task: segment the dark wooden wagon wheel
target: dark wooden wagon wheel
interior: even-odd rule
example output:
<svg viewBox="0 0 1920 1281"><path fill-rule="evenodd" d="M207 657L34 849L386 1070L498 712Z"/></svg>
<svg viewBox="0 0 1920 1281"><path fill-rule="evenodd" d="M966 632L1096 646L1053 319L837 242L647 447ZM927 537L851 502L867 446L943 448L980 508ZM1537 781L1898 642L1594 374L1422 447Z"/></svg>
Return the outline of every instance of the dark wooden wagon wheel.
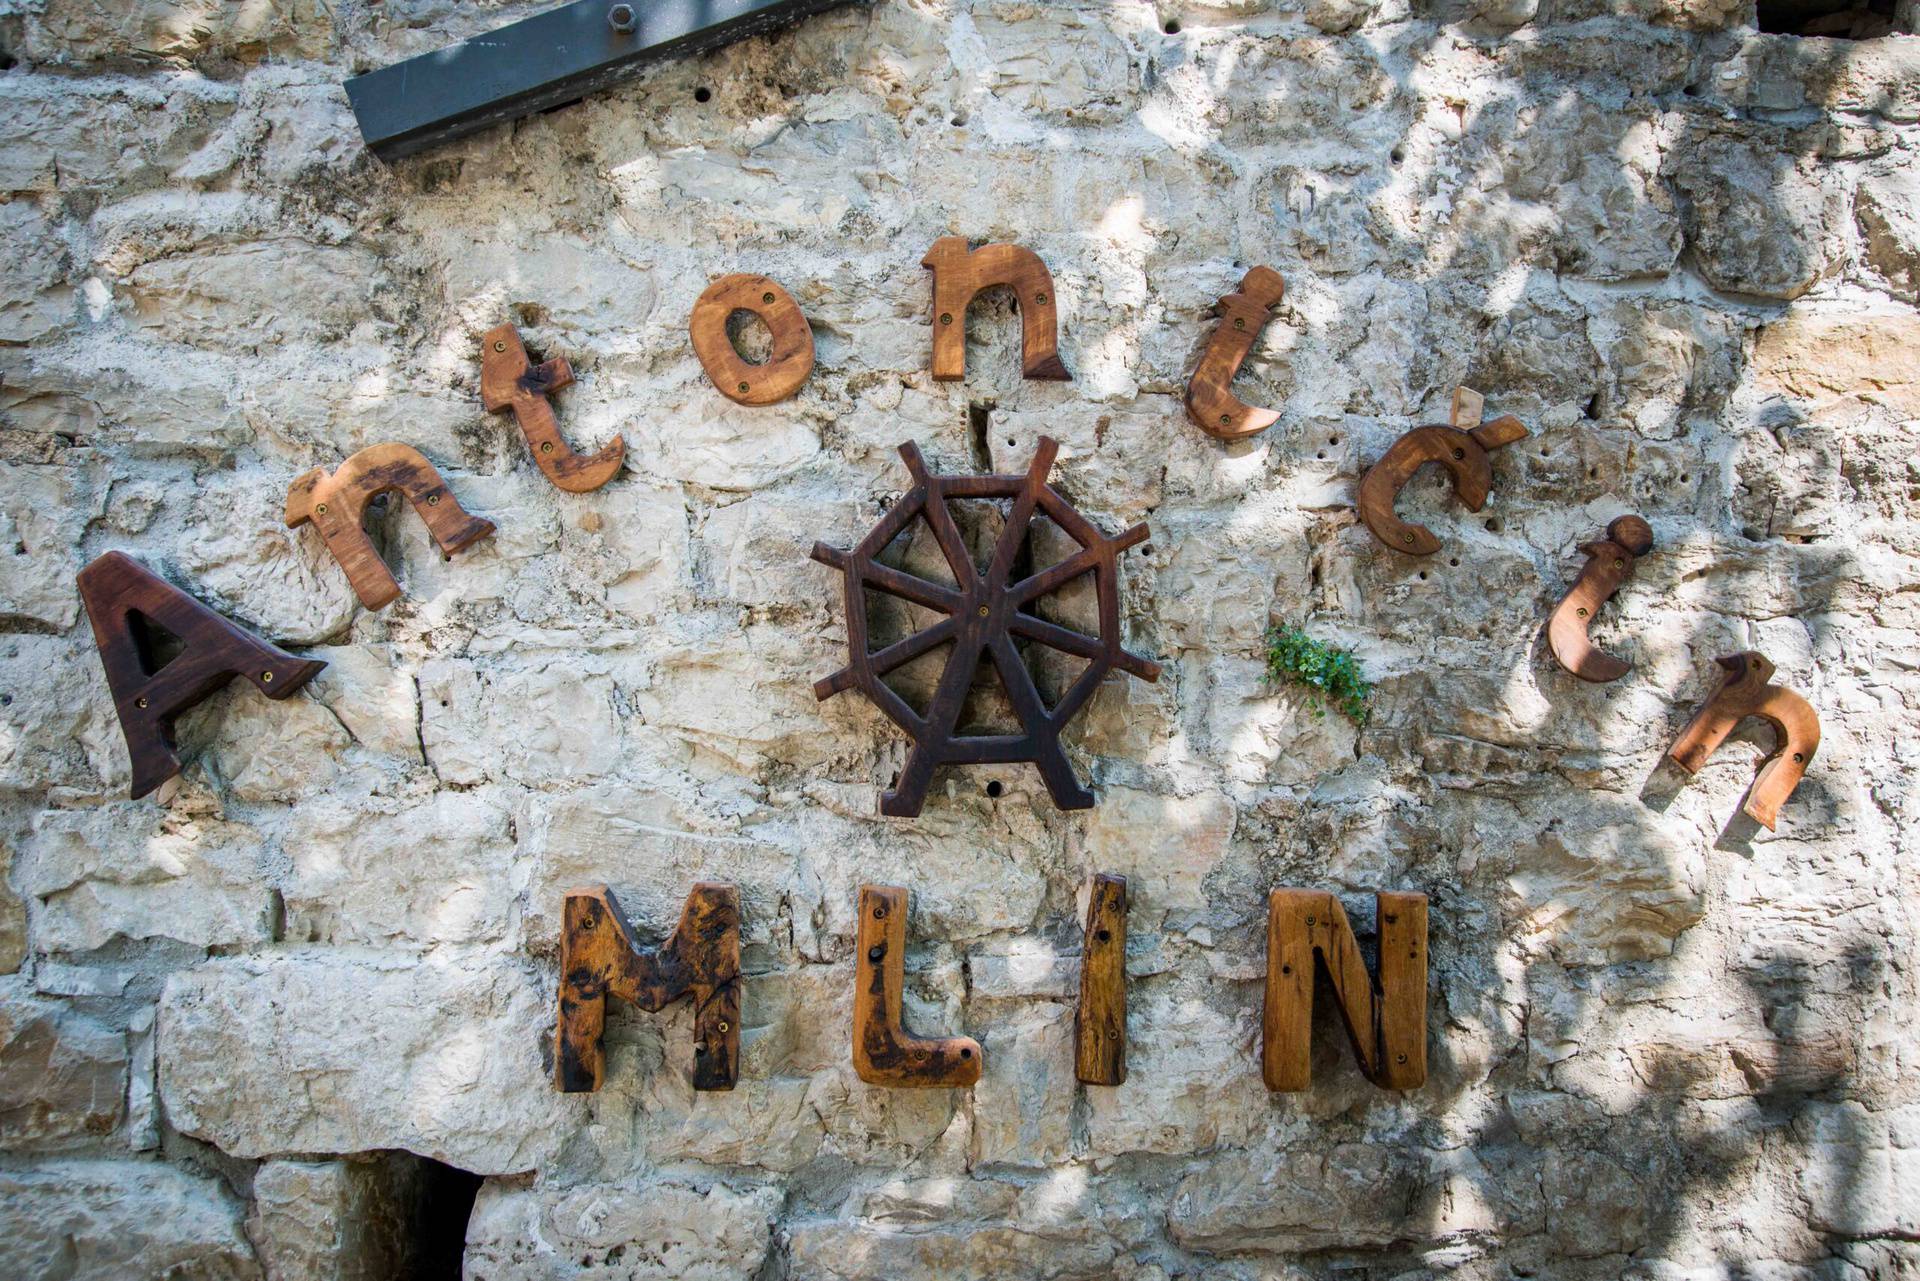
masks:
<svg viewBox="0 0 1920 1281"><path fill-rule="evenodd" d="M904 817L918 816L936 766L1033 761L1055 802L1065 810L1091 807L1095 797L1078 783L1058 738L1112 668L1157 681L1160 666L1120 648L1118 554L1150 537L1144 523L1109 539L1046 482L1059 444L1044 436L1026 475L944 476L930 475L918 447L910 441L899 448L914 485L851 552L816 543L811 557L843 573L850 665L815 683L821 701L849 688L860 688L915 744L893 789L882 793L881 813ZM981 658L990 657L1024 732L1017 735L957 735L956 727ZM1011 509L984 574L976 565L947 505L949 499L1012 499ZM946 615L943 619L877 651L868 648L866 591L875 590ZM878 562L877 558L916 517L926 520L957 585L938 583ZM1098 594L1099 634L1094 636L1051 623L1028 611L1033 602L1091 572ZM1050 712L1014 642L1018 638L1090 661ZM1045 570L1009 581L1036 507L1079 545L1080 550ZM954 644L924 716L881 678L949 640Z"/></svg>

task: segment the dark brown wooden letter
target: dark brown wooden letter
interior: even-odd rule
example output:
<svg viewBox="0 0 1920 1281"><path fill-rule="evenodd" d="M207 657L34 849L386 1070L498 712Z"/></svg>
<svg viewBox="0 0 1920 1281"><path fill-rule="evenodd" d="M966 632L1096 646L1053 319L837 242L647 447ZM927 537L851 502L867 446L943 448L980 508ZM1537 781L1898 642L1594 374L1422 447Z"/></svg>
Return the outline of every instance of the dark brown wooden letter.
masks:
<svg viewBox="0 0 1920 1281"><path fill-rule="evenodd" d="M1361 519L1382 543L1395 550L1416 555L1431 555L1441 544L1426 527L1397 519L1393 509L1399 491L1426 462L1439 462L1451 473L1455 495L1472 511L1481 511L1491 490L1492 474L1488 452L1528 436L1524 425L1511 414L1482 424L1479 417L1484 401L1478 393L1464 387L1455 392L1452 426L1430 425L1416 428L1399 438L1362 478L1356 502Z"/></svg>
<svg viewBox="0 0 1920 1281"><path fill-rule="evenodd" d="M561 976L554 1050L555 1085L562 1092L593 1092L601 1087L604 1071L603 1035L606 998L612 996L654 1013L686 995L693 999L695 1022L694 1089L731 1090L736 1082L739 1048L740 962L740 916L737 891L728 884L697 883L690 892L674 934L655 950L639 945L612 892L604 886L570 890L565 899L561 943Z"/></svg>
<svg viewBox="0 0 1920 1281"><path fill-rule="evenodd" d="M856 976L852 1044L854 1066L861 1080L876 1085L905 1088L970 1087L978 1081L983 1064L979 1043L968 1037L921 1038L902 1028L907 891L899 887L865 885L860 888L856 929Z"/></svg>
<svg viewBox="0 0 1920 1281"><path fill-rule="evenodd" d="M948 236L937 239L921 263L934 271L932 376L939 381L961 380L965 373L965 337L968 306L980 291L997 285L1009 285L1015 293L1022 322L1023 374L1028 379L1070 380L1071 376L1058 357L1055 295L1050 273L1038 255L1022 246L992 243L970 252L964 237Z"/></svg>
<svg viewBox="0 0 1920 1281"><path fill-rule="evenodd" d="M1076 1073L1080 1082L1115 1086L1126 1081L1126 996L1127 882L1124 876L1096 874L1087 906L1075 1034Z"/></svg>
<svg viewBox="0 0 1920 1281"><path fill-rule="evenodd" d="M1263 1078L1269 1091L1301 1091L1311 1085L1310 1040L1316 966L1326 969L1350 1040L1365 1077L1383 1089L1417 1089L1426 1079L1427 943L1428 900L1422 893L1384 893L1375 895L1380 949L1379 982L1368 972L1339 899L1327 892L1276 888L1270 895L1262 1061Z"/></svg>
<svg viewBox="0 0 1920 1281"><path fill-rule="evenodd" d="M291 695L325 667L325 662L295 657L253 636L155 575L123 553L112 550L82 569L77 580L129 751L133 799L143 797L182 769L174 750L174 719L239 676L246 676L265 696L278 701ZM157 667L144 628L150 622L179 638L182 650L166 664Z"/></svg>

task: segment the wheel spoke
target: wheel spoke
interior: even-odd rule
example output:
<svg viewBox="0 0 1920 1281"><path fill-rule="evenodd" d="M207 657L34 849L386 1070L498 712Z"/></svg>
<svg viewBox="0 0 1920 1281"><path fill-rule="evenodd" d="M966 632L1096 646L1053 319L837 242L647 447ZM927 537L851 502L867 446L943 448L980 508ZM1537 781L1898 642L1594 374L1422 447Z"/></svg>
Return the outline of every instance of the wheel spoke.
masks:
<svg viewBox="0 0 1920 1281"><path fill-rule="evenodd" d="M877 562L869 562L863 569L861 576L865 585L916 604L950 614L957 612L961 602L960 594L955 590Z"/></svg>
<svg viewBox="0 0 1920 1281"><path fill-rule="evenodd" d="M956 625L952 618L946 618L924 630L868 655L868 666L876 677L883 676L952 638ZM852 666L841 669L815 683L816 694L822 699L855 686L857 678Z"/></svg>
<svg viewBox="0 0 1920 1281"><path fill-rule="evenodd" d="M1050 623L1031 614L1015 613L1009 623L1009 631L1070 655L1091 659L1101 657L1105 651L1098 638ZM1116 648L1114 665L1122 670L1147 679L1156 679L1160 670L1159 665Z"/></svg>

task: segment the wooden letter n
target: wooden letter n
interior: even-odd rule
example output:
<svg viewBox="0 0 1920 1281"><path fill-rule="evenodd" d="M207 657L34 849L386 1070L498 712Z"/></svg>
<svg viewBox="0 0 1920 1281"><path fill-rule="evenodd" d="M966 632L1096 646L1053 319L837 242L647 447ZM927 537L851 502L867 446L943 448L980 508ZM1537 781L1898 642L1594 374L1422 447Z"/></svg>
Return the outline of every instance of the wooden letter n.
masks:
<svg viewBox="0 0 1920 1281"><path fill-rule="evenodd" d="M684 996L692 996L695 1019L694 1089L731 1090L736 1082L739 1045L740 947L738 894L731 884L695 883L673 935L655 950L640 946L611 891L604 886L570 890L565 897L561 942L561 974L554 1048L555 1087L564 1092L593 1092L602 1084L604 1069L603 1035L606 998L611 995L653 1013Z"/></svg>
<svg viewBox="0 0 1920 1281"><path fill-rule="evenodd" d="M1311 1081L1310 1048L1316 968L1325 968L1349 1038L1365 1077L1383 1089L1417 1089L1426 1078L1426 1031L1428 899L1419 893L1384 893L1375 895L1380 955L1378 982L1368 971L1339 900L1328 892L1276 888L1270 896L1262 1060L1263 1081L1271 1091L1305 1091Z"/></svg>

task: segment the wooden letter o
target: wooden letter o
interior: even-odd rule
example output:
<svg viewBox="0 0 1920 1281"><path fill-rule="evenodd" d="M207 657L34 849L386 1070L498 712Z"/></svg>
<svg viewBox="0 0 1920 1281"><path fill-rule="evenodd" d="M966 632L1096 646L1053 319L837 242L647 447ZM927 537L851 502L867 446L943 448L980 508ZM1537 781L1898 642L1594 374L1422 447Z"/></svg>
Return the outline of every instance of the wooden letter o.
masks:
<svg viewBox="0 0 1920 1281"><path fill-rule="evenodd" d="M796 302L779 284L764 276L736 272L718 279L705 290L694 306L689 327L692 344L706 373L721 393L736 402L752 405L772 404L795 394L809 375L814 363L814 344L810 326ZM726 332L727 320L736 309L757 313L772 334L772 354L764 364L749 363L738 354Z"/></svg>

